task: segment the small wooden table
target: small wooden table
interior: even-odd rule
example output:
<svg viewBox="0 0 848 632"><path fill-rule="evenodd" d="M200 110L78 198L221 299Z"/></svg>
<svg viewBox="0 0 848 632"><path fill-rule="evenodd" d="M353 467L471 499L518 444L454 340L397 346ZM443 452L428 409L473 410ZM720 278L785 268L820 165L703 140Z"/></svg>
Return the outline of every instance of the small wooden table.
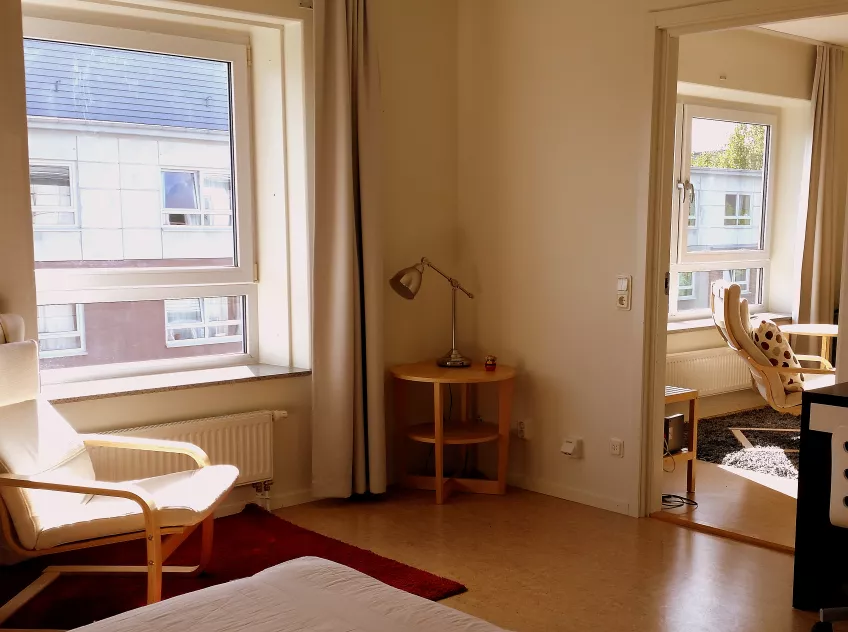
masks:
<svg viewBox="0 0 848 632"><path fill-rule="evenodd" d="M443 504L453 491L493 494L504 494L506 490L512 396L515 371L512 367L500 365L493 371L486 371L480 362L466 368L440 368L434 360L392 367L391 372L395 379L394 395L396 435L397 470L405 486L419 489L436 490L436 504ZM444 445L461 445L464 453L468 445L497 441L498 447L497 480L469 478L444 477ZM410 426L406 424L405 382L423 382L433 384L434 422ZM435 477L407 475L404 456L406 439L434 444L435 462ZM498 424L475 421L470 386L482 383L498 383ZM443 386L453 384L460 384L460 421L444 421L444 405Z"/></svg>
<svg viewBox="0 0 848 632"><path fill-rule="evenodd" d="M698 391L681 387L665 386L665 405L686 401L689 401L689 415L690 429L688 438L687 447L673 455L674 460L687 461L687 492L695 492L695 462L697 458L698 406ZM670 459L673 457L664 457Z"/></svg>
<svg viewBox="0 0 848 632"><path fill-rule="evenodd" d="M789 324L780 326L781 332L791 335L801 335L821 337L821 356L832 363L831 352L831 339L838 337L838 325L832 324Z"/></svg>

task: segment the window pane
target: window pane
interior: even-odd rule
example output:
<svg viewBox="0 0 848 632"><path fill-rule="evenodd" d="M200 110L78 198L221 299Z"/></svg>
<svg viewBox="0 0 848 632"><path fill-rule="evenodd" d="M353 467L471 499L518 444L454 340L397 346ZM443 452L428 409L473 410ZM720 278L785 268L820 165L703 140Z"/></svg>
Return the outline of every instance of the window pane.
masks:
<svg viewBox="0 0 848 632"><path fill-rule="evenodd" d="M761 292L763 268L752 269L717 270L709 271L679 272L677 276L678 288L678 296L676 308L672 305L672 312L677 313L689 310L697 310L710 309L710 289L713 281L722 280L739 284L742 291L742 297L747 299L750 304L755 305L762 303Z"/></svg>
<svg viewBox="0 0 848 632"><path fill-rule="evenodd" d="M79 355L85 353L85 345L83 317L84 307L73 304L63 304L59 305L43 305L37 307L37 322L39 342L39 353L41 358L54 358Z"/></svg>
<svg viewBox="0 0 848 632"><path fill-rule="evenodd" d="M162 176L163 182L164 208L171 209L185 209L198 210L197 172L175 171L163 171Z"/></svg>
<svg viewBox="0 0 848 632"><path fill-rule="evenodd" d="M205 356L237 354L245 353L244 296L197 298L165 300L153 300L86 304L82 306L84 317L82 328L76 335L42 334L42 330L64 331L75 322L76 306L39 306L39 336L49 336L50 343L42 343L42 349L79 349L80 341L85 340L84 354L68 355L61 357L41 357L41 369L53 369ZM207 304L215 309L216 320L211 321L205 316Z"/></svg>
<svg viewBox="0 0 848 632"><path fill-rule="evenodd" d="M34 123L29 130L31 165L31 203L33 211L36 268L118 268L203 266L224 267L234 265L235 213L232 177L230 64L226 62L54 41L25 39L27 118ZM50 129L38 124L39 119L50 121Z"/></svg>
<svg viewBox="0 0 848 632"><path fill-rule="evenodd" d="M765 212L764 203L766 186L769 136L769 126L699 118L692 118L690 178L696 192L695 210L689 213L699 218L696 226L690 226L687 236L687 252L701 252L732 250L759 250L763 248Z"/></svg>

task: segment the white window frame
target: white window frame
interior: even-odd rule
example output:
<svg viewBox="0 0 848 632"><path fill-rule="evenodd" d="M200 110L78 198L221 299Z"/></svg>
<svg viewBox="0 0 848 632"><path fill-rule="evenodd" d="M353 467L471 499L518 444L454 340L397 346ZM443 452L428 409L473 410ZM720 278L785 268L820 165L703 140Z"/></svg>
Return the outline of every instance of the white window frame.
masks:
<svg viewBox="0 0 848 632"><path fill-rule="evenodd" d="M751 276L749 268L737 268L724 271L726 272L725 276L730 277L729 282L733 283L737 283L740 287L742 294L747 294L750 290L750 286ZM745 273L745 277L744 281L735 281L732 279L733 273L738 270Z"/></svg>
<svg viewBox="0 0 848 632"><path fill-rule="evenodd" d="M694 272L682 272L679 274L692 274L692 281L691 285L681 286L679 282L680 277L677 275L678 283L677 282L678 299L680 301L693 300L696 298L695 291L694 276ZM692 289L692 294L687 296L682 296L679 294L680 290L687 290Z"/></svg>
<svg viewBox="0 0 848 632"><path fill-rule="evenodd" d="M39 359L71 357L76 356L87 355L84 313L84 306L77 302L75 305L77 329L72 331L58 332L38 333L39 349ZM75 349L52 350L42 351L40 345L41 340L58 338L79 338L80 342L79 348Z"/></svg>
<svg viewBox="0 0 848 632"><path fill-rule="evenodd" d="M208 231L212 230L219 231L227 231L234 230L235 224L235 213L232 207L232 197L230 207L227 211L215 210L204 210L203 203L204 181L206 177L230 176L231 185L233 181L231 173L218 169L195 168L172 166L160 166L161 208L161 226L163 230L188 231L199 230ZM193 173L197 174L198 192L198 209L174 209L167 207L165 198L164 177L165 172L178 172ZM231 226L182 225L165 223L165 216L170 214L183 215L200 215L202 220L202 215L214 215L229 216L231 220Z"/></svg>
<svg viewBox="0 0 848 632"><path fill-rule="evenodd" d="M191 267L100 269L36 269L37 304L113 302L218 296L245 296L244 329L245 353L49 370L42 371L42 383L46 384L204 368L258 363L258 294L255 273L255 208L253 203L251 98L247 45L106 26L24 17L24 37L193 57L228 62L231 70L231 131L233 164L232 183L236 208L232 229L234 236L234 266L225 268ZM168 227L179 230L184 227Z"/></svg>
<svg viewBox="0 0 848 632"><path fill-rule="evenodd" d="M79 200L77 182L76 163L71 161L40 159L32 159L29 161L30 175L31 179L31 169L33 166L52 167L67 167L69 171L69 175L71 202L71 207L38 206L40 207L31 206L32 221L33 229L40 231L78 231L80 228L80 217ZM63 225L40 225L35 223L35 215L36 211L51 212L71 212L75 215L73 224Z"/></svg>
<svg viewBox="0 0 848 632"><path fill-rule="evenodd" d="M165 342L167 348L173 348L189 346L198 346L231 343L242 343L243 335L235 336L221 336L213 337L209 336L209 328L236 325L243 325L242 320L211 321L207 320L207 313L206 300L213 297L199 297L201 317L201 321L194 323L177 323L169 324L167 320L168 311L167 306L167 301L163 302L165 314ZM205 335L201 338L178 340L169 340L167 334L169 330L182 329L200 329L204 329Z"/></svg>
<svg viewBox="0 0 848 632"><path fill-rule="evenodd" d="M740 219L747 219L752 222L753 218L751 214L753 207L753 197L751 193L745 192L736 192L734 193L726 193L725 198L728 195L733 195L736 199L733 216L729 215L725 212L723 220L724 222L723 228L750 228L750 225L741 225L738 223ZM749 215L746 216L739 214L742 209L741 200L742 197L749 197ZM726 223L728 219L735 219L737 223L735 224L728 224Z"/></svg>
<svg viewBox="0 0 848 632"><path fill-rule="evenodd" d="M775 148L778 131L778 116L767 112L741 110L682 102L678 102L675 135L674 174L675 189L673 194L671 252L669 295L669 321L703 318L710 315L710 309L678 309L678 300L686 301L687 297L678 297L678 273L741 269L762 269L761 282L759 289L761 302L750 306L753 313L767 310L770 265L773 201ZM683 212L686 184L690 182L691 128L694 117L770 126L766 145L765 178L763 197L763 248L755 250L731 250L689 253L687 249L690 209ZM723 228L737 228L730 225ZM740 192L746 196L750 192Z"/></svg>

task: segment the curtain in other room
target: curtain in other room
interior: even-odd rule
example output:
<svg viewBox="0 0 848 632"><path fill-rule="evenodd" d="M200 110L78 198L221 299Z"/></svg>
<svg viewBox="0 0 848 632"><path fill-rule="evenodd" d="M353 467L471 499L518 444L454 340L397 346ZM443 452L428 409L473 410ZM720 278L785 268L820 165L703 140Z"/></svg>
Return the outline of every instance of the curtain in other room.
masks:
<svg viewBox="0 0 848 632"><path fill-rule="evenodd" d="M810 181L801 264L800 296L797 323L834 323L834 311L839 303L843 248L848 164L846 151L848 144L845 110L848 105L844 93L848 86L843 73L844 54L841 48L822 44L817 51L817 63L812 96L813 120L810 168ZM801 339L801 346L807 342Z"/></svg>
<svg viewBox="0 0 848 632"><path fill-rule="evenodd" d="M366 0L320 0L315 3L316 79L315 160L316 164L313 260L313 495L321 497L347 497L354 493L383 493L386 488L386 458L384 404L384 364L382 342L383 273L378 181L379 115L379 78L375 48L369 30Z"/></svg>

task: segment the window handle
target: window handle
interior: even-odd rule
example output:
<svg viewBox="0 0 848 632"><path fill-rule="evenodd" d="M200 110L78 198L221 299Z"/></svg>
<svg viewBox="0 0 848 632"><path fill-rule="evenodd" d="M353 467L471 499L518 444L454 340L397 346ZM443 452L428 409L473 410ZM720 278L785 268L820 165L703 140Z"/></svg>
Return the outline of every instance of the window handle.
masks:
<svg viewBox="0 0 848 632"><path fill-rule="evenodd" d="M683 198L680 203L692 203L694 200L695 191L694 186L690 181L683 182L681 179L677 184L677 189L683 192Z"/></svg>

